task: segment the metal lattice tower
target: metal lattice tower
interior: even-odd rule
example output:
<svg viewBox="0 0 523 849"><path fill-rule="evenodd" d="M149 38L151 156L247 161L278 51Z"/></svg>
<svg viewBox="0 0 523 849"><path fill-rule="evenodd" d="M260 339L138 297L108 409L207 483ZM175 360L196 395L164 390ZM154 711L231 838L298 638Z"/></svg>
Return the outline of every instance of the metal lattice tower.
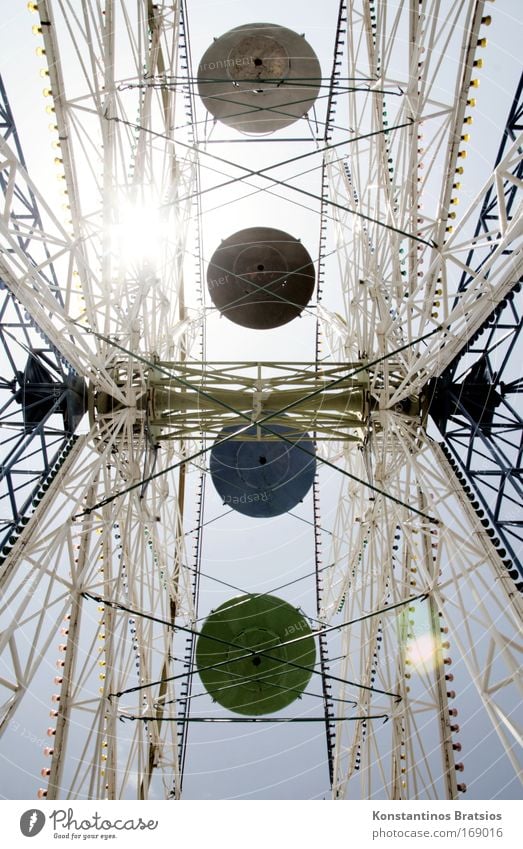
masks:
<svg viewBox="0 0 523 849"><path fill-rule="evenodd" d="M33 324L2 281L1 323L0 330L4 363L1 382L3 442L5 446L1 477L1 493L2 513L0 535L0 547L3 557L11 550L22 530L30 521L32 513L64 462L74 442L74 431L83 411L83 387L59 352ZM13 228L18 231L18 245L36 265L42 247L31 236L43 226L34 194L16 185L12 212ZM9 142L16 152L21 166L25 168L24 158L4 85L0 77L0 128L4 141ZM60 298L56 279L51 266L48 278L49 289ZM11 191L5 170L1 176L3 193Z"/></svg>
<svg viewBox="0 0 523 849"><path fill-rule="evenodd" d="M494 539L504 563L519 590L523 589L521 560L522 522L520 514L523 423L520 399L521 381L513 366L520 356L520 336L522 323L520 298L521 278L515 276L513 288L435 382L431 388L435 395L431 405L431 412L444 438L443 444L451 462L466 475L468 485L465 489L489 535ZM523 77L515 94L494 168L499 176L496 189L490 186L485 195L475 230L475 243L467 258L467 265L479 271L495 248L488 243L500 237L499 224L501 219L508 225L513 219L518 186L523 176L523 164L519 155L511 154L521 129ZM464 291L472 281L472 277L464 272L460 288Z"/></svg>

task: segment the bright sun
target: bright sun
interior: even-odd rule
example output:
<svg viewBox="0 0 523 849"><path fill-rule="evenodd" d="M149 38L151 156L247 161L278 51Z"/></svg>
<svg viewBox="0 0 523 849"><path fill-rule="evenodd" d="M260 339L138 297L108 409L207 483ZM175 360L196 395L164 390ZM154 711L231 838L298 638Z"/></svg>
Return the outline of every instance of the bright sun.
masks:
<svg viewBox="0 0 523 849"><path fill-rule="evenodd" d="M144 264L156 266L166 234L166 225L159 206L151 201L139 202L123 201L118 208L118 221L111 229L111 246L121 265L125 267Z"/></svg>

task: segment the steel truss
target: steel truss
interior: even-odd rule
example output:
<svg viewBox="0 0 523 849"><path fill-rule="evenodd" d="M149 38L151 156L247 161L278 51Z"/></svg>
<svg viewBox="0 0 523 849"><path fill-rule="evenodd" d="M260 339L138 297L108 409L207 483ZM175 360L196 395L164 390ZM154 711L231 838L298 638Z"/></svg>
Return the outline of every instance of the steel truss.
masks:
<svg viewBox="0 0 523 849"><path fill-rule="evenodd" d="M73 416L67 414L68 391L75 382L74 375L57 348L51 345L45 335L37 330L6 287L4 280L0 276L0 342L5 362L0 387L2 396L0 418L6 451L2 461L0 500L1 507L0 548L3 556L10 550L29 519L32 504L40 500L42 487L46 489L55 469L61 464L71 444L71 435L76 426ZM35 234L42 229L42 221L35 195L4 166L0 173L0 187L5 198L9 197L10 214L15 243L35 266L47 255ZM0 76L0 130L2 139L11 146L23 168L25 164L15 123L3 81ZM52 264L45 278L48 291L60 304L61 296Z"/></svg>
<svg viewBox="0 0 523 849"><path fill-rule="evenodd" d="M145 700L157 719L125 734L107 694L151 678L164 678L175 660L170 622L194 620L194 585L189 572L180 567L189 561L183 531L183 475L169 473L99 511L91 509L103 496L172 464L175 449L168 446L159 454L150 443L142 419L132 411L141 384L134 356L177 358L190 352L199 333L198 309L189 317L182 293L192 203L176 200L192 193L196 174L196 157L173 146L174 117L179 111L178 96L165 93L129 98L120 82L176 65L179 43L178 12L149 3L129 14L125 8L107 3L102 17L98 3L83 3L80 14L68 3L43 3L37 7L50 80L51 107L60 148L59 166L71 212L71 224L61 224L27 174L15 146L2 141L3 208L1 274L12 295L61 354L99 392L105 392L121 406L119 412L97 418L96 425L82 435L44 492L30 521L2 564L4 665L2 731L12 728L16 711L62 627L64 654L60 654L46 796L114 798L132 794L145 799L151 794L180 795L180 754L177 724L162 723L162 710L155 707L158 696L176 698L173 686L162 687ZM130 266L121 260L121 247L113 245L130 204L142 203L161 209L166 235L155 264L137 256ZM134 608L156 611L164 625L97 610L84 593L123 598ZM21 219L16 204L23 192L34 198L43 216L38 224ZM76 90L64 84L63 57L70 49L77 58ZM60 281L60 299L50 292L46 277L51 267ZM46 248L37 263L20 235ZM124 122L137 116L141 131L129 133ZM130 349L124 361L113 340ZM121 386L114 376L124 370L130 376ZM161 141L151 145L152 132L161 133ZM141 696L134 708L144 710Z"/></svg>
<svg viewBox="0 0 523 849"><path fill-rule="evenodd" d="M518 734L514 719L521 693L516 673L519 661L517 641L507 642L506 635L520 630L521 600L489 537L440 447L395 414L388 414L388 425L374 437L364 453L348 450L348 467L357 478L373 467L383 489L404 502L402 506L348 482L341 488L339 513L329 557L335 565L325 581L325 623L354 622L344 633L340 676L398 694L398 702L390 707L393 722L378 728L366 722L347 729L341 721L337 730L335 791L340 798L386 793L392 798L456 798L454 752L461 749L454 707L450 647L457 650L467 669L455 674L468 701L475 686L500 738L497 749L507 752L517 773L521 772L517 752ZM385 709L387 703L382 695L345 689L345 697L355 699L354 712ZM407 610L387 612L387 607L420 594ZM437 745L441 758L439 768L429 755L426 746ZM420 506L431 520L421 521L411 511L412 504ZM342 531L345 526L358 528L348 540ZM434 731L428 734L430 726L440 729L441 750ZM367 616L369 610L381 611L380 616ZM378 766L376 748L382 755Z"/></svg>
<svg viewBox="0 0 523 849"><path fill-rule="evenodd" d="M521 310L518 301L519 290L509 294L505 308L489 322L477 341L467 345L466 349L431 387L431 413L444 439L443 446L452 464L460 469L460 475L470 499L518 589L523 590L521 557L522 529L520 510L522 496L521 475L523 424L520 408L520 386L509 364L517 362L521 347Z"/></svg>
<svg viewBox="0 0 523 849"><path fill-rule="evenodd" d="M445 370L430 386L427 394L431 397L431 413L444 439L444 446L452 461L458 463L472 489L468 489L471 499L500 552L505 564L519 589L523 590L523 570L520 555L523 540L520 507L523 494L520 481L523 449L523 421L520 402L521 382L514 374L513 365L521 359L521 278L514 278L512 289L488 318L486 323L467 343ZM500 236L499 225L513 220L523 176L523 159L514 156L510 173L502 171L497 177L495 191L492 185L485 194L474 235L474 243L465 263L480 273L495 247L495 242ZM495 167L504 161L508 150L516 141L522 130L523 77L519 83L507 121ZM460 282L460 291L474 285L474 278L464 273ZM511 255L514 249L510 245L506 252Z"/></svg>
<svg viewBox="0 0 523 849"><path fill-rule="evenodd" d="M424 395L428 382L440 374L490 318L494 309L501 311L521 273L521 216L519 212L521 140L510 136L494 170L461 217L456 210L474 100L476 56L482 22L487 23L482 2L459 6L446 18L430 14L428 4L401 5L389 14L383 3L349 3L348 76L376 78L375 93L349 95L347 119L356 139L347 154L335 149L326 154L332 211L337 223L338 271L345 295L344 312L324 299L320 313L331 353L338 358L372 358L410 341L400 358L401 383L392 382L387 357L369 380L370 392L380 396L382 415L379 429L373 421L363 450L346 444L344 469L393 493L404 506L367 491L348 477L340 486L338 519L330 543L328 561L336 564L324 580L324 622L354 623L344 629L339 668L340 676L398 696L394 704L375 692L343 688L341 694L354 700L354 713L389 708L392 721L382 726L373 722L344 723L348 711L338 706L333 790L336 798L455 798L468 787L458 777L464 763L454 761L462 746L458 733L449 649L456 647L462 661L455 675L471 701L473 688L491 722L488 740L497 735L496 747L512 775L521 776L520 737L514 718L521 693L517 676L519 644L506 638L520 631L521 601L497 549L442 450L423 429L394 409L399 400ZM436 42L446 51L459 38L463 63L457 71L452 99L444 104L436 91L438 78ZM490 191L488 233L480 236L470 228ZM408 39L403 76L392 50L395 30ZM387 612L387 607L421 594L404 613ZM518 454L510 447L506 466L520 466ZM413 505L425 512L425 520L412 513ZM445 175L438 186L432 182L432 174ZM382 129L370 142L364 134ZM465 273L471 285L461 285Z"/></svg>
<svg viewBox="0 0 523 849"><path fill-rule="evenodd" d="M360 439L355 433L364 428L371 411L366 389L368 381L366 364L331 364L320 372L306 363L237 363L222 363L185 364L181 367L173 363L161 363L152 373L149 383L149 421L151 428L159 431L157 440L188 438L199 432L216 437L227 424L243 423L246 412L254 423L272 412L278 414L270 417L271 424L289 424L289 437L297 436L311 429L321 434L321 438L340 441ZM262 426L257 438L276 438Z"/></svg>

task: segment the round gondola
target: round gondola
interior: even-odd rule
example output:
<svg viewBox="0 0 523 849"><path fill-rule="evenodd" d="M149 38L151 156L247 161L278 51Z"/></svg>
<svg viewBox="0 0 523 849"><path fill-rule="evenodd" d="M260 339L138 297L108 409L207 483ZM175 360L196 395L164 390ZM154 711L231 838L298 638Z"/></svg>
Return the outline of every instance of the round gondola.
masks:
<svg viewBox="0 0 523 849"><path fill-rule="evenodd" d="M201 680L213 699L227 709L239 714L255 716L275 712L285 708L301 696L310 679L316 658L314 638L306 619L297 609L281 599L270 595L248 595L230 599L209 615L203 626L197 643L196 660Z"/></svg>
<svg viewBox="0 0 523 849"><path fill-rule="evenodd" d="M284 325L299 316L310 300L315 286L315 273L311 257L299 240L283 231L268 227L252 227L237 232L223 241L215 251L210 261L207 274L208 289L213 302L222 315L239 325L253 329L270 329Z"/></svg>
<svg viewBox="0 0 523 849"><path fill-rule="evenodd" d="M267 134L290 125L306 114L314 104L320 88L321 69L315 53L304 37L285 27L267 23L253 23L234 28L215 40L203 55L198 68L198 87L200 96L206 108L219 121L239 131L250 134Z"/></svg>
<svg viewBox="0 0 523 849"><path fill-rule="evenodd" d="M290 427L270 423L271 430L293 439L294 445L277 438L257 438L257 425L251 427L241 435L220 443L219 440L239 429L242 425L228 426L221 431L218 442L210 452L210 470L214 486L225 504L244 515L256 518L268 518L284 514L293 508L304 499L312 485L316 468L316 460L308 452L314 453L314 444L306 433L298 439L291 437Z"/></svg>

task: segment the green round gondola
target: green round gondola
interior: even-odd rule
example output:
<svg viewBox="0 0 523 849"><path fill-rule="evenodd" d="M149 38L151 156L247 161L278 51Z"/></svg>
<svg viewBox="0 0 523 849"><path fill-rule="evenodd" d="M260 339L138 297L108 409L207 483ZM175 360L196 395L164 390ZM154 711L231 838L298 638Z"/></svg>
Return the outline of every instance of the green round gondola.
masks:
<svg viewBox="0 0 523 849"><path fill-rule="evenodd" d="M301 696L310 679L316 658L315 642L306 619L296 608L274 596L249 594L231 599L212 612L204 623L197 643L196 660L200 678L211 697L222 706L236 713L255 716L279 711Z"/></svg>

